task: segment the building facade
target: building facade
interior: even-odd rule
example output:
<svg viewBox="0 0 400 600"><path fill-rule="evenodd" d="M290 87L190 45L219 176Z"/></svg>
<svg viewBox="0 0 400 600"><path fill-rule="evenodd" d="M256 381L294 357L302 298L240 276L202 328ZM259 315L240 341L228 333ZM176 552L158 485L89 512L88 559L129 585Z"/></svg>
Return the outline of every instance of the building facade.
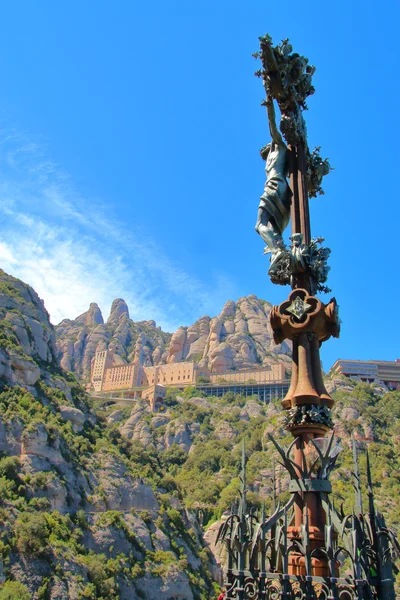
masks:
<svg viewBox="0 0 400 600"><path fill-rule="evenodd" d="M124 390L128 391L137 388L146 388L157 385L166 386L185 387L189 385L194 385L200 376L207 378L211 377L209 369L200 366L194 362L182 362L148 367L140 365L139 362L135 362L127 364L115 364L114 354L109 351L102 351L96 353L91 365L91 389L96 392L106 392Z"/></svg>
<svg viewBox="0 0 400 600"><path fill-rule="evenodd" d="M210 378L210 382L213 384L221 384L226 383L231 384L250 383L259 384L273 382L280 382L286 378L286 369L283 363L276 363L276 364L250 369L234 371L227 371L223 373L211 373Z"/></svg>
<svg viewBox="0 0 400 600"><path fill-rule="evenodd" d="M109 351L96 352L91 365L91 380L90 389L97 393L119 391L127 392L134 390L139 391L142 397L152 397L152 401L164 397L166 387L184 388L190 385L202 385L217 390L216 395L238 385L247 389L249 385L265 391L262 392L264 400L266 391L265 384L278 383L286 381L286 370L284 365L280 363L249 369L219 373L211 373L207 367L200 367L196 362L181 362L147 367L135 362L128 364L115 364L115 355Z"/></svg>
<svg viewBox="0 0 400 600"><path fill-rule="evenodd" d="M350 360L338 359L329 371L329 375L344 375L348 377L371 383L374 382L382 382L391 390L400 389L400 358L393 361L370 361Z"/></svg>

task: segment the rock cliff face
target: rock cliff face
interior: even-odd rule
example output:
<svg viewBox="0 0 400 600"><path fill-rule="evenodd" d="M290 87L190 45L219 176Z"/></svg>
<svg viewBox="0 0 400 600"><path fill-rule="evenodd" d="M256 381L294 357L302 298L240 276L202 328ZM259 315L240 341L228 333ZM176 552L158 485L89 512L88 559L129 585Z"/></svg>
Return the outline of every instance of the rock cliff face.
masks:
<svg viewBox="0 0 400 600"><path fill-rule="evenodd" d="M55 333L43 304L32 288L0 270L0 507L2 523L0 530L0 593L16 599L21 596L7 595L10 580L18 580L24 587L17 593L33 600L123 599L199 599L204 590L212 590L207 560L202 562L198 556L202 549L201 531L196 519L180 506L172 511L171 506L175 499L161 486L163 475L158 459L149 456L143 446L149 441L144 423L132 416L119 433L118 424L107 424L103 416L91 408L88 398L71 374L66 375L59 366L55 344ZM102 328L104 324L99 308L94 304L75 321L77 328ZM110 319L115 325L115 341L128 320L128 309L122 300L114 303ZM134 430L142 443L137 443L130 431Z"/></svg>
<svg viewBox="0 0 400 600"><path fill-rule="evenodd" d="M137 356L141 355L144 365L158 364L167 358L167 349L171 335L161 331L154 321L133 322L129 317L129 310L124 300L116 299L113 303L106 324L98 305L92 302L88 311L74 320L65 319L56 327L58 355L60 360L61 367L67 371L72 371L85 380L90 377L90 365L96 351L100 351L109 348L114 350L117 363L134 361L136 350Z"/></svg>
<svg viewBox="0 0 400 600"><path fill-rule="evenodd" d="M259 299L254 295L240 298L237 302L229 301L225 304L220 314L213 318L203 317L191 326L179 328L176 333L172 336L168 352L168 362L172 363L184 360L194 360L207 367L214 372L221 372L230 369L242 369L269 364L279 359L288 362L289 346L285 343L278 345L274 344L269 318L272 307L270 303Z"/></svg>
<svg viewBox="0 0 400 600"><path fill-rule="evenodd" d="M21 385L32 391L41 374L39 364L54 363L56 359L55 333L49 321L49 316L42 302L34 290L22 282L7 275L0 269L0 376L13 385Z"/></svg>
<svg viewBox="0 0 400 600"><path fill-rule="evenodd" d="M219 315L213 318L205 316L189 327L181 327L172 335L161 331L154 321L135 322L130 319L127 304L121 299L117 299L113 302L109 318L105 325L97 304L91 304L88 312L73 320L63 320L56 328L58 350L62 368L76 372L80 377L88 378L90 373L90 364L95 352L110 347L116 352L116 360L129 361L140 356L145 366L186 361L195 361L215 372L222 372L228 369L242 369L271 364L279 360L289 365L290 346L285 343L276 345L273 340L272 332L269 323L269 315L272 308L271 304L252 295L240 298L236 303L228 300Z"/></svg>

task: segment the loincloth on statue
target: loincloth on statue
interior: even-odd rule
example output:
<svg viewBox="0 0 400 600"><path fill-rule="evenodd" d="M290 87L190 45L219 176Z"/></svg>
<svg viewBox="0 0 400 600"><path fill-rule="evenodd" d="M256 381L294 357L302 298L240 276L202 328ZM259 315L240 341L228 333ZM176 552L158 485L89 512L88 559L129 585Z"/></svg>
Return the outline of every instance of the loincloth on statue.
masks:
<svg viewBox="0 0 400 600"><path fill-rule="evenodd" d="M282 235L288 224L290 217L291 195L291 191L285 179L272 178L267 181L264 192L260 198L259 208L266 210L273 219L280 234Z"/></svg>

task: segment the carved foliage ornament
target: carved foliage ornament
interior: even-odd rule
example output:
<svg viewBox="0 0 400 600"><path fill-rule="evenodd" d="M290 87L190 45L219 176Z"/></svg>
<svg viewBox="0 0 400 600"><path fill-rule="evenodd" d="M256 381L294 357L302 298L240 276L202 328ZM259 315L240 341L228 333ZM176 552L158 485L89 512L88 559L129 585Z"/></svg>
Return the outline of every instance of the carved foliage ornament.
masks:
<svg viewBox="0 0 400 600"><path fill-rule="evenodd" d="M296 426L307 424L322 424L333 429L332 412L327 406L307 405L302 406L296 406L288 410L285 415L285 426L289 429Z"/></svg>
<svg viewBox="0 0 400 600"><path fill-rule="evenodd" d="M268 273L272 282L276 284L283 285L292 284L294 275L305 271L309 272L312 293L321 292L327 293L331 291L327 286L323 285L327 280L330 268L327 262L331 252L330 249L321 245L324 240L323 237L312 238L309 245L303 244L303 234L295 233L290 238L292 244L289 251L285 247L275 254Z"/></svg>
<svg viewBox="0 0 400 600"><path fill-rule="evenodd" d="M256 59L260 58L262 63L262 69L256 71L255 75L262 78L267 97L274 98L278 101L281 113L280 128L288 144L295 146L302 140L307 148L306 138L307 136L305 123L301 112L307 109L306 99L315 93L315 89L312 84L312 77L316 70L314 66L310 65L308 59L292 51L292 47L288 39L283 40L281 44L274 46L272 39L268 34L259 38L260 42L260 51L253 54ZM311 154L307 149L307 181L310 198L324 193L321 185L323 177L332 170L329 163L329 159L322 159L319 146Z"/></svg>

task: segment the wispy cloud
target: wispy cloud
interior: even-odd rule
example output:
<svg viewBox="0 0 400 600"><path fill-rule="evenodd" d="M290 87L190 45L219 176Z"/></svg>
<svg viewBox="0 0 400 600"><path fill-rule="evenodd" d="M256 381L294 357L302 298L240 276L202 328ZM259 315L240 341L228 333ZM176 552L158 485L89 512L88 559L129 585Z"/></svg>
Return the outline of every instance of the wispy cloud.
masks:
<svg viewBox="0 0 400 600"><path fill-rule="evenodd" d="M147 233L139 228L133 231L112 216L112 207L102 205L101 200L82 197L62 168L47 157L44 148L19 134L0 131L0 222L1 226L0 265L4 270L32 285L43 299L54 324L65 318L74 318L87 309L90 302L98 302L106 317L114 297L122 297L127 301L132 319L155 319L164 329L173 330L179 325L190 323L204 314L215 314L234 291L232 282L222 273L216 273L207 281L202 281L193 274L187 272L164 255Z"/></svg>

